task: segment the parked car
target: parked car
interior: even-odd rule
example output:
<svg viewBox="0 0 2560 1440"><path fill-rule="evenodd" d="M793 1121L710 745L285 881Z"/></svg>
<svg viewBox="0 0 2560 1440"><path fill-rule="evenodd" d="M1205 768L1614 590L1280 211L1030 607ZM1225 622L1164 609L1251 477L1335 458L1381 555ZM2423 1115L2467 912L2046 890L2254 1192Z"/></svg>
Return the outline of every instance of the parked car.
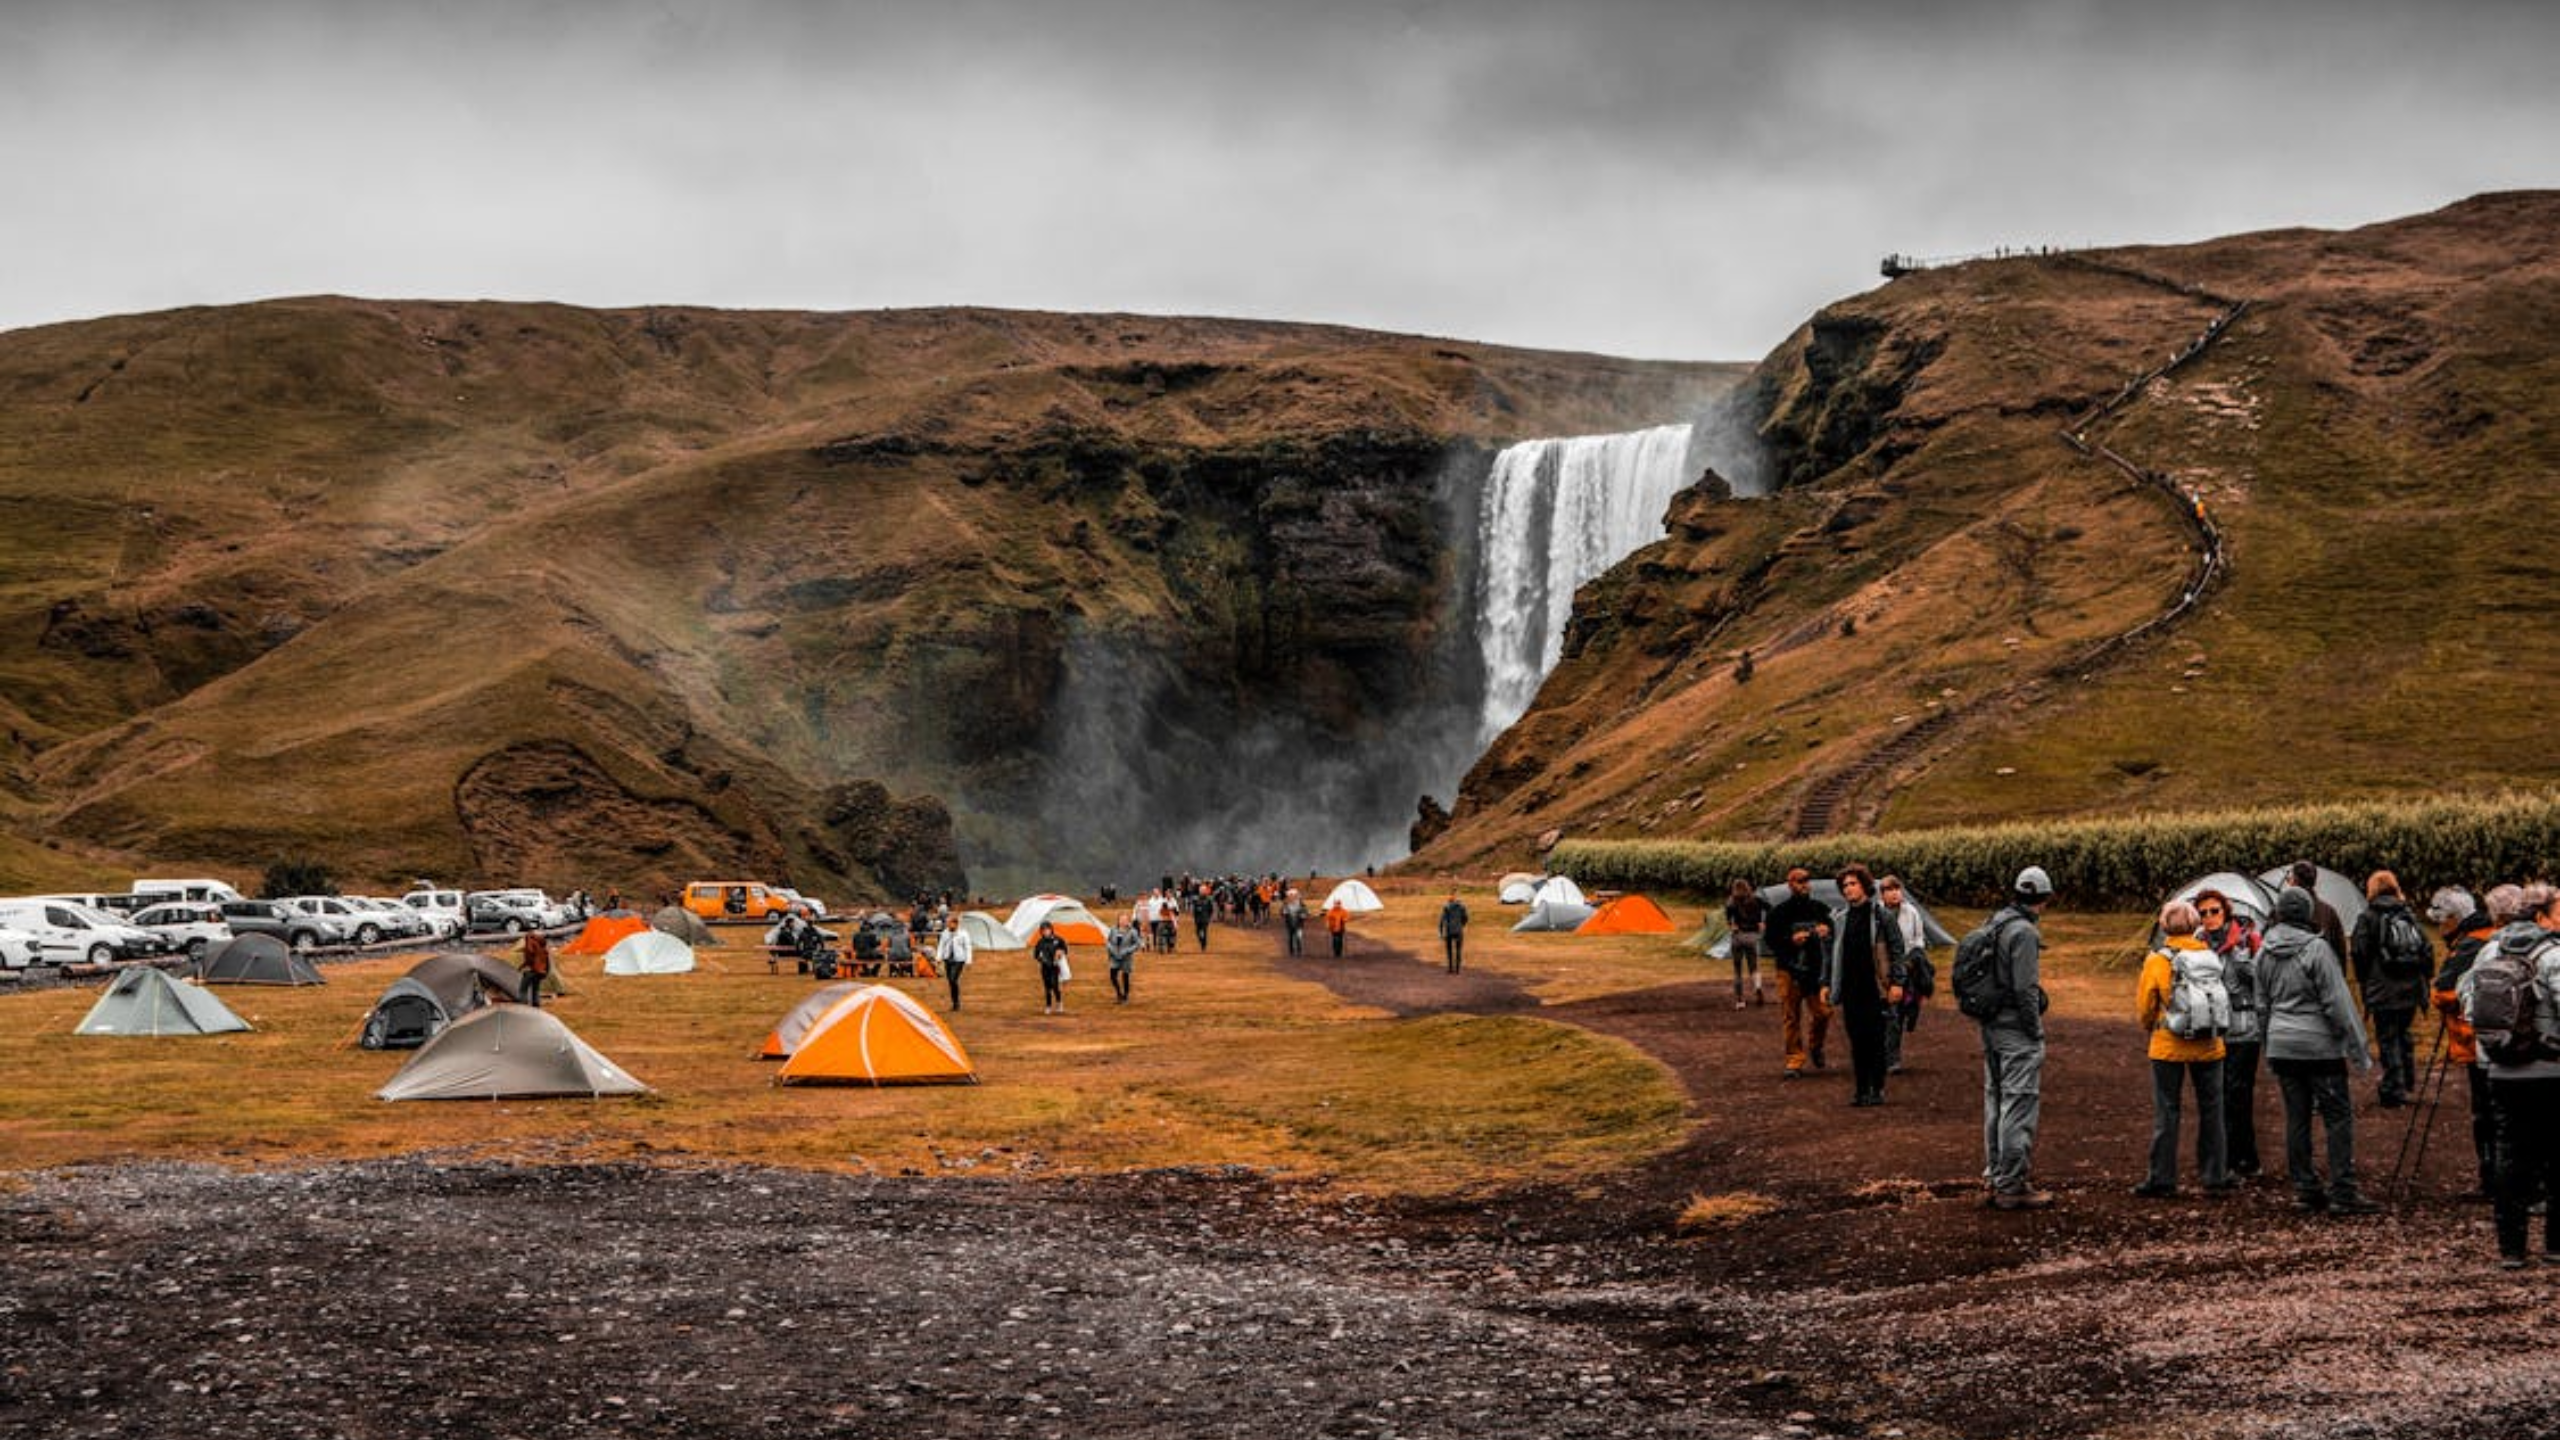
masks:
<svg viewBox="0 0 2560 1440"><path fill-rule="evenodd" d="M283 903L304 914L320 916L334 920L343 934L356 945L369 947L386 939L414 938L423 933L405 915L397 917L385 914L358 896L300 896L287 898Z"/></svg>
<svg viewBox="0 0 2560 1440"><path fill-rule="evenodd" d="M151 878L136 880L130 888L133 894L155 901L171 899L202 903L217 903L235 902L247 898L230 885L219 880L207 878Z"/></svg>
<svg viewBox="0 0 2560 1440"><path fill-rule="evenodd" d="M154 904L133 914L130 922L137 927L154 932L169 940L173 948L184 953L192 960L200 960L209 947L229 941L235 934L225 921L219 904L180 902Z"/></svg>
<svg viewBox="0 0 2560 1440"><path fill-rule="evenodd" d="M39 939L33 932L14 928L0 927L0 969L21 969L41 961L42 955Z"/></svg>
<svg viewBox="0 0 2560 1440"><path fill-rule="evenodd" d="M155 933L133 927L101 911L68 901L40 898L0 901L0 927L32 933L37 939L41 959L56 964L83 963L101 965L120 960L148 959L171 952L171 944Z"/></svg>
<svg viewBox="0 0 2560 1440"><path fill-rule="evenodd" d="M243 900L220 903L219 908L235 934L266 934L276 937L298 952L324 945L349 944L349 935L332 916L306 913L276 900Z"/></svg>
<svg viewBox="0 0 2560 1440"><path fill-rule="evenodd" d="M375 896L347 896L349 901L382 917L386 938L397 940L423 940L439 937L439 927L431 918L394 900Z"/></svg>
<svg viewBox="0 0 2560 1440"><path fill-rule="evenodd" d="M693 881L686 886L682 902L685 908L708 922L762 922L789 909L792 902L762 881Z"/></svg>
<svg viewBox="0 0 2560 1440"><path fill-rule="evenodd" d="M469 927L469 921L464 892L454 889L424 887L407 892L401 899L401 903L439 923L448 938L460 936Z"/></svg>
<svg viewBox="0 0 2560 1440"><path fill-rule="evenodd" d="M473 892L466 896L466 910L471 930L513 933L554 928L566 921L536 892L506 890L500 891Z"/></svg>
<svg viewBox="0 0 2560 1440"><path fill-rule="evenodd" d="M829 918L829 910L824 901L804 894L788 887L770 887L774 894L784 899L787 905L800 907L802 913L810 918L822 921Z"/></svg>

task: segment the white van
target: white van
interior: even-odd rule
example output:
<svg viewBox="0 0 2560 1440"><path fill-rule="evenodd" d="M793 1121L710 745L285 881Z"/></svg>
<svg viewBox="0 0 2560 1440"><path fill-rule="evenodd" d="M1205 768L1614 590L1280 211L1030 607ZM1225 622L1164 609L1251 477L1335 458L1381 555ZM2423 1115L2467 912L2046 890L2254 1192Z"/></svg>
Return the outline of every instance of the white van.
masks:
<svg viewBox="0 0 2560 1440"><path fill-rule="evenodd" d="M176 947L160 935L122 923L105 913L70 901L40 897L0 900L0 927L34 935L41 959L47 963L104 965L112 961L149 958L171 952Z"/></svg>
<svg viewBox="0 0 2560 1440"><path fill-rule="evenodd" d="M137 879L130 888L134 895L151 897L155 900L181 900L193 903L236 903L246 898L225 882L207 878Z"/></svg>

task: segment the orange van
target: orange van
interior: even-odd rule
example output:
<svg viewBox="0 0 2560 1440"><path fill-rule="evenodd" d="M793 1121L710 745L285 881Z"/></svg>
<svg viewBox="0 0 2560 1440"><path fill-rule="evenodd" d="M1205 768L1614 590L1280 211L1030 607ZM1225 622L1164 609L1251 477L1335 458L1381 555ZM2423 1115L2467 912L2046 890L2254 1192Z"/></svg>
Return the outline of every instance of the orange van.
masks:
<svg viewBox="0 0 2560 1440"><path fill-rule="evenodd" d="M708 922L736 921L747 922L759 921L787 910L791 903L763 882L743 881L696 881L686 885L683 902L685 908Z"/></svg>

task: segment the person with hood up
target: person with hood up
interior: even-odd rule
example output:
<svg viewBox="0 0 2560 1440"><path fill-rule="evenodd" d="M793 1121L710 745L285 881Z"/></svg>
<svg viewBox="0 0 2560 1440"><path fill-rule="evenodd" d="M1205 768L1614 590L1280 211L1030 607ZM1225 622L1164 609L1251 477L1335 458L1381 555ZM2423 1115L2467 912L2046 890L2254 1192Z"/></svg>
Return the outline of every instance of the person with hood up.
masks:
<svg viewBox="0 0 2560 1440"><path fill-rule="evenodd" d="M2384 1109L2404 1106L2416 1082L2411 1031L2417 1009L2426 996L2433 969L2434 954L2423 927L2409 908L2394 873L2377 869L2366 880L2367 908L2359 917L2349 938L2350 962L2373 1032L2380 1068L2379 1103Z"/></svg>
<svg viewBox="0 0 2560 1440"><path fill-rule="evenodd" d="M2148 1054L2153 1081L2154 1119L2146 1179L2132 1191L2139 1198L2167 1198L2175 1195L2183 1092L2193 1087L2198 1121L2197 1160L2199 1176L2207 1195L2225 1195L2235 1187L2227 1168L2222 1083L2225 1042L2220 1034L2178 1036L2167 1024L2168 1006L2183 956L2213 956L2212 948L2197 933L2202 922L2195 906L2187 900L2171 900L2159 913L2163 944L2146 956L2137 985L2137 1022L2149 1033Z"/></svg>
<svg viewBox="0 0 2560 1440"><path fill-rule="evenodd" d="M1872 876L1864 865L1852 864L1835 877L1845 903L1829 946L1823 984L1823 1001L1839 1013L1850 1041L1855 1092L1851 1105L1862 1108L1882 1105L1887 1069L1887 1030L1891 1009L1901 1003L1905 970L1901 930L1893 917L1875 900Z"/></svg>
<svg viewBox="0 0 2560 1440"><path fill-rule="evenodd" d="M2560 892L2545 884L2525 887L2516 898L2516 910L2458 983L2467 1019L2480 1019L2474 1008L2483 966L2509 968L2525 977L2533 1010L2532 1027L2487 1037L2508 1043L2481 1045L2480 1064L2494 1099L2496 1160L2495 1229L2502 1268L2519 1269L2527 1264L2533 1207L2540 1205L2543 1215L2543 1262L2560 1266L2560 933Z"/></svg>
<svg viewBox="0 0 2560 1440"><path fill-rule="evenodd" d="M2380 1208L2362 1196L2355 1173L2353 1104L2348 1086L2349 1066L2360 1072L2374 1068L2340 960L2315 930L2314 898L2306 888L2287 886L2277 897L2274 919L2258 961L2257 976L2268 1066L2275 1075L2285 1104L2287 1170L2300 1208L2337 1215L2371 1214ZM2328 1170L2325 1183L2313 1160L2311 1132L2315 1114L2325 1131Z"/></svg>
<svg viewBox="0 0 2560 1440"><path fill-rule="evenodd" d="M1107 972L1117 1003L1126 1004L1130 1000L1135 956L1144 944L1137 928L1137 918L1134 911L1124 918L1107 933L1105 941Z"/></svg>
<svg viewBox="0 0 2560 1440"><path fill-rule="evenodd" d="M2460 985L2479 954L2499 928L2488 910L2461 886L2447 886L2433 893L2426 913L2436 923L2448 949L2431 986L2430 1000L2437 1012L2447 1064L2460 1067L2466 1080L2479 1185L2460 1198L2472 1201L2489 1200L2496 1192L2494 1099L2485 1071L2479 1066L2476 1039L2463 1011Z"/></svg>

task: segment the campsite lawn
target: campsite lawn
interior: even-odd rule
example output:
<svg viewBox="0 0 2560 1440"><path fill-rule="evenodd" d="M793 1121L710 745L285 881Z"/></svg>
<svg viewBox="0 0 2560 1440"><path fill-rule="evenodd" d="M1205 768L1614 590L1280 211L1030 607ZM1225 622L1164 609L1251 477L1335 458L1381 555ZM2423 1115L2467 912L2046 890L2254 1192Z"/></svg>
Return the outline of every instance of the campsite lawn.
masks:
<svg viewBox="0 0 2560 1440"><path fill-rule="evenodd" d="M407 1057L353 1046L360 1017L411 956L327 966L321 988L222 987L216 992L257 1029L248 1035L160 1040L74 1036L98 986L0 996L0 1164L25 1167L152 1158L244 1165L420 1153L517 1159L637 1159L676 1164L752 1161L824 1169L1029 1176L1229 1163L1381 1190L1429 1194L1592 1175L1644 1160L1681 1143L1694 1110L1661 1065L1621 1042L1524 1012L1396 1017L1280 972L1278 930L1219 927L1209 953L1140 957L1135 1004L1113 1005L1098 954L1079 954L1066 1016L1042 1016L1035 971L1019 951L981 959L953 1027L981 1070L981 1085L898 1088L774 1087L772 1064L749 1058L772 1022L811 988L805 976L772 974L738 942L702 952L703 969L682 976L604 978L592 959L563 962L572 992L550 1008L584 1038L656 1091L634 1099L383 1104L371 1096ZM1551 1005L1699 979L1703 962L1683 945L1704 907L1667 896L1679 936L1595 938L1508 933L1516 912L1471 888L1470 973L1512 979ZM2067 1012L2114 1015L2127 1007L2138 918L2056 914L2055 1003ZM1388 882L1388 914L1362 918L1355 932L1404 953L1354 955L1345 965L1413 967L1427 986L1440 969L1432 925L1444 887ZM944 1012L939 980L892 981Z"/></svg>

